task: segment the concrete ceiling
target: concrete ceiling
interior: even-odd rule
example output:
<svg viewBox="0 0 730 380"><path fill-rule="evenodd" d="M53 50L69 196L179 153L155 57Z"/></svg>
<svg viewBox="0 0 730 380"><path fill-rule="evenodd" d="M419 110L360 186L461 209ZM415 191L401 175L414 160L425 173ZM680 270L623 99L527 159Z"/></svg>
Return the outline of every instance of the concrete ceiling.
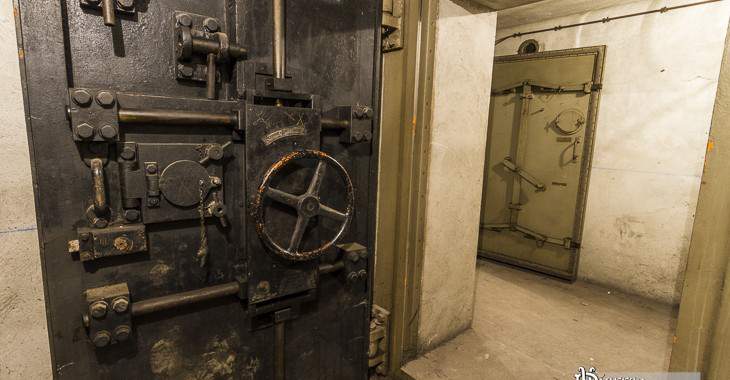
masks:
<svg viewBox="0 0 730 380"><path fill-rule="evenodd" d="M510 28L510 27L529 24L570 15L582 13L628 3L636 2L638 0L542 0L538 1L522 0L477 0L481 2L518 3L524 3L524 4L500 10L498 14L498 29Z"/></svg>
<svg viewBox="0 0 730 380"><path fill-rule="evenodd" d="M543 0L473 0L476 2L484 5L488 7L493 10L501 10L520 6L537 2L538 2Z"/></svg>

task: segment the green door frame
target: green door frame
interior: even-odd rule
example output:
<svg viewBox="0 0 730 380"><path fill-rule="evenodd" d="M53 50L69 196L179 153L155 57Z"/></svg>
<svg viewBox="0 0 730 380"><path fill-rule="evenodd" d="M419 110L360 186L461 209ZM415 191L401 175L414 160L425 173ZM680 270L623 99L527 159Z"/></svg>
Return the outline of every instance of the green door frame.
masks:
<svg viewBox="0 0 730 380"><path fill-rule="evenodd" d="M383 54L383 67L380 162L374 303L390 311L389 351L388 359L389 375L394 378L408 377L400 371L401 365L416 354L421 268L426 186L429 152L433 54L435 42L433 33L436 20L437 1L425 0L405 0L403 32L404 49Z"/></svg>
<svg viewBox="0 0 730 380"><path fill-rule="evenodd" d="M405 0L403 31L404 49L383 55L383 86L381 126L381 161L379 187L374 302L390 311L389 351L388 356L390 378L410 378L399 369L404 363L418 354L416 349L423 256L424 215L429 151L432 80L438 0ZM730 329L730 286L724 286L730 282L730 164L730 147L730 115L730 33L727 39L703 177L695 220L678 323L670 366L670 371L699 371L706 380L724 380L730 371Z"/></svg>

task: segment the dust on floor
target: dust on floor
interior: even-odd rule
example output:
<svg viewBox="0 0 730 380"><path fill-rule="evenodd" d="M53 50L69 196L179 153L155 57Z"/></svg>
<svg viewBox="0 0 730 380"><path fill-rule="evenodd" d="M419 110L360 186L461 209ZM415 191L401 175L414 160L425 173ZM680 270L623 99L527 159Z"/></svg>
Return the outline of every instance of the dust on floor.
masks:
<svg viewBox="0 0 730 380"><path fill-rule="evenodd" d="M673 335L676 324L676 308L621 294L602 287L580 281L572 284L531 272L480 260L478 264L475 314L472 328L434 350L407 364L403 369L417 380L441 379L478 380L541 379L573 379L579 367L594 367L600 372L652 372L667 371Z"/></svg>

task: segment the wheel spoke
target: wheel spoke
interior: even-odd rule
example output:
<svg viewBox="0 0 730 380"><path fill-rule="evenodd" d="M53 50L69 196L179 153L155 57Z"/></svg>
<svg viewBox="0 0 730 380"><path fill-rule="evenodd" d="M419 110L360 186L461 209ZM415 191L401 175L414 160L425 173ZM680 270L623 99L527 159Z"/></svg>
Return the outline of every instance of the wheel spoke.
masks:
<svg viewBox="0 0 730 380"><path fill-rule="evenodd" d="M296 208L299 201L299 197L289 193L269 187L267 187L264 194L268 197L280 203Z"/></svg>
<svg viewBox="0 0 730 380"><path fill-rule="evenodd" d="M347 218L347 214L341 212L322 204L323 205L320 205L319 213L318 214L322 216L327 218L332 219L339 221L345 221Z"/></svg>
<svg viewBox="0 0 730 380"><path fill-rule="evenodd" d="M288 250L291 253L296 252L299 248L303 235L309 221L309 217L299 216L292 236Z"/></svg>
<svg viewBox="0 0 730 380"><path fill-rule="evenodd" d="M327 165L325 161L321 160L318 163L306 194L313 195L318 195L324 176L326 172Z"/></svg>

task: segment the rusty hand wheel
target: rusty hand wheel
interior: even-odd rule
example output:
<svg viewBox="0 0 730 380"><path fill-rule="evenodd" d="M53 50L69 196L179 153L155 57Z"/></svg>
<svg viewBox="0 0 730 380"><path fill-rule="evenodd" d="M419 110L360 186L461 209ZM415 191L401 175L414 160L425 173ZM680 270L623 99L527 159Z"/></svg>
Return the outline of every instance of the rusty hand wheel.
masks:
<svg viewBox="0 0 730 380"><path fill-rule="evenodd" d="M354 190L350 177L342 165L332 157L322 151L312 150L294 151L288 154L272 165L266 173L263 181L257 192L255 203L256 228L259 236L274 253L289 260L302 261L314 259L318 257L339 240L344 233L352 217L354 209ZM292 207L297 211L297 221L287 248L282 247L273 240L266 228L263 201L267 198L279 203ZM285 167L298 160L303 159L317 159L317 164L312 178L305 193L300 195L291 194L274 188L270 186L271 180ZM300 250L301 242L306 228L311 218L317 216L335 220L341 223L334 238L315 249L307 251ZM320 188L328 166L333 167L345 183L346 191L346 207L345 211L339 211L322 203L319 196Z"/></svg>

